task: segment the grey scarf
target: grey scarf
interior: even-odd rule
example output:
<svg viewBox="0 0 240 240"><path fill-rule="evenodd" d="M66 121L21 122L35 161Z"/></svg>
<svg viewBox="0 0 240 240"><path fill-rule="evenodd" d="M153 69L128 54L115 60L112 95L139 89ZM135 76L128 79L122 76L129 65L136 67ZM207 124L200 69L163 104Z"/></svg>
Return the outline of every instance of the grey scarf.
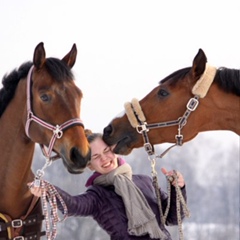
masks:
<svg viewBox="0 0 240 240"><path fill-rule="evenodd" d="M107 174L101 175L94 180L94 184L103 186L114 185L116 193L122 197L125 207L128 220L128 231L130 235L140 236L148 233L151 238L160 239L166 239L166 237L158 225L155 215L149 205L145 197L141 191L132 181L132 172L131 168L129 164L125 163L114 170Z"/></svg>

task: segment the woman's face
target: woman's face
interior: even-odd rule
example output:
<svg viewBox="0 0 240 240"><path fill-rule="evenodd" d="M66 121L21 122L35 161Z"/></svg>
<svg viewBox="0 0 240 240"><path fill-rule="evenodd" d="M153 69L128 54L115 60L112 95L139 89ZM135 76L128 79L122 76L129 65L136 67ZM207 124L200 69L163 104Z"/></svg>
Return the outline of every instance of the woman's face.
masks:
<svg viewBox="0 0 240 240"><path fill-rule="evenodd" d="M92 142L90 143L91 151L91 161L89 167L92 170L94 170L102 174L104 174L108 173L118 167L118 165L117 156L112 152L111 148L107 145L105 143L101 138L97 138Z"/></svg>

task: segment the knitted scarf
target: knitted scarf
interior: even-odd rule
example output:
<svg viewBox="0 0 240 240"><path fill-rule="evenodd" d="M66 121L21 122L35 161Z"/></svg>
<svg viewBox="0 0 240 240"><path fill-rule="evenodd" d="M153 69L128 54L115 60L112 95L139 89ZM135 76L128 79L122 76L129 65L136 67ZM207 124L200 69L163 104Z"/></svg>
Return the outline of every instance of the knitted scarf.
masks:
<svg viewBox="0 0 240 240"><path fill-rule="evenodd" d="M133 183L132 178L132 170L129 164L125 163L124 164L115 169L107 174L101 175L94 179L94 184L103 186L114 185L116 193L122 197L125 207L128 220L128 231L130 235L140 236L144 235L148 233L152 239L166 239L166 237L158 225L155 215L149 205L145 197L139 188Z"/></svg>

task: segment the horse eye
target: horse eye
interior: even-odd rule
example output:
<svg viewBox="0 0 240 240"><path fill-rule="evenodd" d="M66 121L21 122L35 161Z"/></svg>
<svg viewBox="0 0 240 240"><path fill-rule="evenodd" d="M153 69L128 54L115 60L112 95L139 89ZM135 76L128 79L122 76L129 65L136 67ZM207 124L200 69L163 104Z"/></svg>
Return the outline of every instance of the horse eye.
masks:
<svg viewBox="0 0 240 240"><path fill-rule="evenodd" d="M49 96L46 94L42 94L40 97L43 102L45 102L49 101Z"/></svg>
<svg viewBox="0 0 240 240"><path fill-rule="evenodd" d="M169 95L169 94L166 90L162 89L161 88L158 92L158 96L163 97L165 97Z"/></svg>

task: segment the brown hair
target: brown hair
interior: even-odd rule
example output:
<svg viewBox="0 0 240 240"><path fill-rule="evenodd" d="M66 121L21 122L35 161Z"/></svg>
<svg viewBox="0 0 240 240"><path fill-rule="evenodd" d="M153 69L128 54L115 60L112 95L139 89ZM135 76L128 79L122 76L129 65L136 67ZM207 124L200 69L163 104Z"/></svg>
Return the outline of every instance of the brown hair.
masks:
<svg viewBox="0 0 240 240"><path fill-rule="evenodd" d="M89 143L93 142L94 140L98 138L102 139L102 134L100 133L94 133L90 130L89 129L85 129L85 134Z"/></svg>

